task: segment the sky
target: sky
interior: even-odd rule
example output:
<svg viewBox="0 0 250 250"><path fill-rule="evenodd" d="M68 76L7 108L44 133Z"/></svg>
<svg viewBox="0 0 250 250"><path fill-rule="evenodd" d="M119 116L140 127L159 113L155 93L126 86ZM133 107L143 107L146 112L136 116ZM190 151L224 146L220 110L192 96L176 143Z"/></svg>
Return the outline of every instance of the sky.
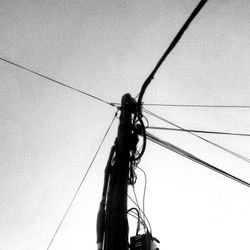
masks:
<svg viewBox="0 0 250 250"><path fill-rule="evenodd" d="M63 215L92 160L97 149L116 111L113 107L0 61L0 250L46 250ZM129 92L134 97L138 94L143 83L183 23L197 4L197 0L116 1L112 0L52 1L13 1L1 0L0 5L0 57L14 62L110 102L120 102L122 95ZM145 154L139 165L147 174L147 186L145 210L153 231L153 235L160 240L160 249L181 250L215 249L240 250L249 249L250 199L250 189L148 141ZM249 69L250 61L250 3L246 0L209 0L160 69L144 95L144 103L222 105L249 105L250 83ZM118 120L115 120L92 167L50 248L52 250L65 250L96 249L95 223L102 190L104 169L117 133ZM249 133L250 118L249 109L157 107L146 108L187 129ZM188 134L170 131L150 131L159 137L184 149L219 168L250 182L250 164ZM201 135L204 137L250 159L250 137L218 135ZM138 171L136 190L141 205L145 181L143 174ZM145 114L151 126L167 126L167 124ZM130 235L134 235L135 220L130 218Z"/></svg>

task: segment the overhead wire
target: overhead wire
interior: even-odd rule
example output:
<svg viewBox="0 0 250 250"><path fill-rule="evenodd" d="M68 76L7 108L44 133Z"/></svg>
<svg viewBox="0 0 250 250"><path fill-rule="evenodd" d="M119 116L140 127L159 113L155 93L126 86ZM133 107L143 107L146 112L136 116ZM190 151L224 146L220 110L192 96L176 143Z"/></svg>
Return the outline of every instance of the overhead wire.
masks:
<svg viewBox="0 0 250 250"><path fill-rule="evenodd" d="M248 163L250 163L250 159L229 149L218 144L213 142L212 141L205 138L187 130L180 126L158 115L144 108L142 110L146 113L169 124L178 128L200 139L222 150L244 161Z"/></svg>
<svg viewBox="0 0 250 250"><path fill-rule="evenodd" d="M192 108L244 108L249 109L250 107L249 105L210 105L188 104L166 104L148 103L143 103L143 106L149 106L166 107L175 107ZM116 104L118 103L113 103Z"/></svg>
<svg viewBox="0 0 250 250"><path fill-rule="evenodd" d="M188 152L170 143L155 136L148 132L147 133L147 138L151 141L174 152L197 163L198 163L212 170L229 178L235 181L248 187L250 187L250 183L247 182L233 175L232 175L227 172L212 165L202 160Z"/></svg>
<svg viewBox="0 0 250 250"><path fill-rule="evenodd" d="M47 250L49 250L55 238L58 233L60 228L68 213L77 195L89 172L100 150L101 146L102 146L104 141L107 136L108 132L109 132L112 125L118 113L118 111L117 111L114 116L107 129L100 143L94 156L81 181L77 188L76 192L75 192L73 197L70 202L64 214L63 215L62 219L61 219L59 224L56 229L48 245Z"/></svg>
<svg viewBox="0 0 250 250"><path fill-rule="evenodd" d="M214 134L223 135L242 136L250 136L250 134L242 133L223 132L219 131L207 131L201 130L185 129L172 128L166 127L150 126L148 126L147 129L160 130L179 131L177 132L188 132L186 131L190 132L199 133Z"/></svg>
<svg viewBox="0 0 250 250"><path fill-rule="evenodd" d="M52 78L40 73L30 69L21 65L6 59L0 57L0 60L17 67L29 72L43 78L55 83L59 85L67 88L85 95L90 97L103 103L113 106L115 106L115 105L101 98L78 89L62 82L56 80Z"/></svg>
<svg viewBox="0 0 250 250"><path fill-rule="evenodd" d="M228 109L232 108L245 109L250 109L250 106L248 105L212 105L194 104L169 104L151 103L142 103L143 106L162 107L166 107L183 108L223 108ZM110 103L114 106L119 107L121 106L121 104L116 102L114 102Z"/></svg>

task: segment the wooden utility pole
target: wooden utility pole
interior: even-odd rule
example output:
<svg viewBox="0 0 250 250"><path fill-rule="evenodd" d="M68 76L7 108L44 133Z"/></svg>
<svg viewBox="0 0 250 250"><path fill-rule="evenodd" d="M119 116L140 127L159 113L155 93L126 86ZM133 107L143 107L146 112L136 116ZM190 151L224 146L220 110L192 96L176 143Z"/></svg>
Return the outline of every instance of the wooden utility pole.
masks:
<svg viewBox="0 0 250 250"><path fill-rule="evenodd" d="M109 173L108 190L105 198L103 197L100 207L98 218L102 218L97 221L97 225L102 225L101 219L104 222L104 232L100 235L104 234L102 247L97 248L104 250L128 250L128 231L127 208L127 198L128 184L129 168L131 157L131 150L135 145L132 134L132 114L135 110L135 101L129 94L125 94L122 98L121 106L120 121L117 138L116 138L113 156L113 161L112 166L109 166ZM105 214L105 219L103 219L103 214L104 206L103 208L104 199L106 203ZM104 191L107 187L107 177L104 185Z"/></svg>

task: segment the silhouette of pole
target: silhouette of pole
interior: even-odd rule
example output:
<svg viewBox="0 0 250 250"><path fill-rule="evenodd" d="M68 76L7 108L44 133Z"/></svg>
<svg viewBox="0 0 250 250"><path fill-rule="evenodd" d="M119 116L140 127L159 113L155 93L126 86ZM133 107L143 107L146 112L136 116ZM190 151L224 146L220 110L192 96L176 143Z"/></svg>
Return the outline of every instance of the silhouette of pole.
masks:
<svg viewBox="0 0 250 250"><path fill-rule="evenodd" d="M128 231L127 208L127 200L128 182L129 170L130 156L130 152L133 146L131 142L132 134L132 113L135 108L135 100L131 98L130 94L125 94L122 98L122 103L120 117L120 123L118 129L118 133L117 138L115 144L115 149L114 162L111 171L110 179L109 184L109 191L107 197L107 211L105 237L104 250L128 250Z"/></svg>

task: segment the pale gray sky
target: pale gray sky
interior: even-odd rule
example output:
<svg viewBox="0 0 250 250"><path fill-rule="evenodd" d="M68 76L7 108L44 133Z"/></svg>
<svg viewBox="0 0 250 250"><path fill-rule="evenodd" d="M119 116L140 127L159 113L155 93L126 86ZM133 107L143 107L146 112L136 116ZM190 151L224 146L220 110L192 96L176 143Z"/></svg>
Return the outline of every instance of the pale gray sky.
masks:
<svg viewBox="0 0 250 250"><path fill-rule="evenodd" d="M0 250L45 250L49 243L107 128L116 110L107 105L38 77L0 61L0 164ZM198 2L197 0L113 1L84 0L80 1L13 1L1 0L0 5L0 57L8 59L111 102L119 102L122 95L129 91L134 97L139 91L142 84L180 27ZM146 171L148 179L146 202L146 213L151 223L154 235L161 241L160 249L182 250L212 249L249 250L250 190L245 187L149 142L140 166ZM249 105L250 85L249 67L250 63L250 3L246 0L210 0L189 28L178 45L162 66L143 98L146 103L236 105ZM50 249L55 250L66 250L95 249L95 222L102 189L104 168L117 131L117 120L111 130L92 168ZM248 109L206 109L158 108L150 109L185 128L249 133L250 118ZM179 146L207 161L250 182L250 165L185 133L157 131L158 136ZM207 138L249 158L250 139L246 137L203 135ZM141 202L144 182L143 176L138 172L137 192ZM166 124L147 116L151 125L166 126ZM133 218L131 224L131 235L133 231Z"/></svg>

